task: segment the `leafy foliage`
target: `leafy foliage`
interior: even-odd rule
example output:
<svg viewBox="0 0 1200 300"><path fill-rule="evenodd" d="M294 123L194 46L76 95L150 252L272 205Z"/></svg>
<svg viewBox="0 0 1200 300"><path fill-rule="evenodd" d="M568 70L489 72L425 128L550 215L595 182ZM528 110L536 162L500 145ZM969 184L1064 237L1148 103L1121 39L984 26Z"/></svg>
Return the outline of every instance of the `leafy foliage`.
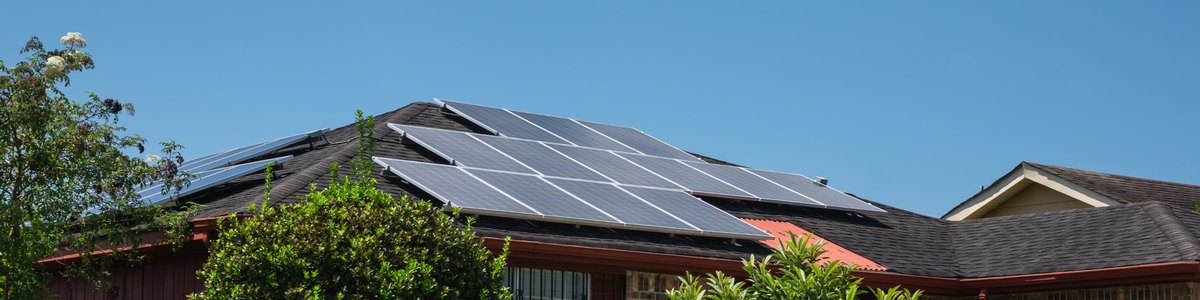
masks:
<svg viewBox="0 0 1200 300"><path fill-rule="evenodd" d="M708 275L705 283L700 283L701 278L688 273L686 277L680 277L682 283L678 289L668 291L668 297L673 300L723 300L778 299L843 300L855 300L866 291L859 290L861 279L852 275L855 267L836 260L818 264L825 251L821 242L810 243L810 236L797 237L793 234L788 241L783 241L781 249L761 259L751 258L743 261L743 268L749 277L742 283L718 271ZM913 292L896 287L887 290L879 289L870 290L875 299L887 300L916 300L921 297L922 291Z"/></svg>
<svg viewBox="0 0 1200 300"><path fill-rule="evenodd" d="M270 207L266 198L262 204L250 208L254 216L245 218L229 218L220 224L220 238L213 243L208 261L198 273L206 280L206 291L192 295L193 299L472 299L507 298L507 291L500 286L508 246L493 260L491 254L474 235L469 219L463 227L456 226L457 210L449 215L427 202L401 197L397 199L377 189L375 180L369 175L374 166L371 160L373 119L363 117L359 111L359 156L351 163L354 175L339 178L333 165L331 172L336 180L322 191L310 186L311 191L297 204Z"/></svg>
<svg viewBox="0 0 1200 300"><path fill-rule="evenodd" d="M49 278L44 266L37 261L59 253L80 253L80 261L66 266L66 274L90 280L98 287L106 286L107 267L117 259L138 259L137 253L127 252L105 255L92 255L101 251L118 249L143 242L132 228L180 233L186 225L186 211L171 213L160 207L144 205L138 201L137 189L155 181L165 181L163 193L175 191L187 183L187 178L176 171L183 158L177 152L181 147L171 142L162 144L162 153L167 159L151 162L128 156L125 152L143 153L145 138L125 134L126 128L118 125L121 114L133 115L133 105L113 99L102 99L92 92L84 102L71 100L59 89L70 84L69 74L95 67L92 57L81 49L86 44L79 33L70 33L62 38L66 49L46 50L38 37L31 38L20 52L29 56L11 67L0 61L0 299L26 299L42 297L40 287Z"/></svg>

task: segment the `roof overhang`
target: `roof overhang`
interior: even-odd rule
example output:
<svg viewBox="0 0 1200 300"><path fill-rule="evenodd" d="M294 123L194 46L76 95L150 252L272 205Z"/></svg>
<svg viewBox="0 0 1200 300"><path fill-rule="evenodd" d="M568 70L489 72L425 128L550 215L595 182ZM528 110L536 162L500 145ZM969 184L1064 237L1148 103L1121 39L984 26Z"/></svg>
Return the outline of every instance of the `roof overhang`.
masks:
<svg viewBox="0 0 1200 300"><path fill-rule="evenodd" d="M1036 184L1041 185L1085 203L1094 207L1102 207L1120 204L1120 202L1057 176L1026 163L1022 163L1007 174L948 212L942 218L947 220L956 221L978 218L986 214L1029 186Z"/></svg>

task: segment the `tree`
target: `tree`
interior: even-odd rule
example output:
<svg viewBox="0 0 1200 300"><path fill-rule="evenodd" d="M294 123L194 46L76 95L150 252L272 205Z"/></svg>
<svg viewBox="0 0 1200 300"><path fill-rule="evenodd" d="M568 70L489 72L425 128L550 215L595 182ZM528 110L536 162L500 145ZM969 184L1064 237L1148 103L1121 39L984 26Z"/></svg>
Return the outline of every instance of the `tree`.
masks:
<svg viewBox="0 0 1200 300"><path fill-rule="evenodd" d="M65 274L91 280L98 288L106 285L100 279L107 275L107 266L117 259L137 259L137 253L126 251L110 255L93 255L104 250L116 250L141 243L138 230L165 230L172 233L182 232L187 212L170 212L158 206L140 203L137 189L153 182L164 182L162 193L176 191L188 182L186 176L177 173L177 167L184 160L177 152L181 147L171 142L163 143L162 152L167 159L151 162L129 156L125 152L143 153L145 139L125 132L127 128L117 125L121 114L133 115L133 105L113 99L102 99L92 92L85 101L72 101L59 89L70 84L69 74L94 67L93 57L81 50L87 44L80 34L72 32L61 38L64 49L46 51L37 37L30 38L20 52L29 56L11 67L0 61L0 299L18 299L39 298L48 273L38 261L58 253L80 253L80 262L67 265Z"/></svg>
<svg viewBox="0 0 1200 300"><path fill-rule="evenodd" d="M353 175L339 177L337 163L331 167L332 183L321 191L310 185L310 191L298 204L269 207L270 177L268 173L267 192L262 205L251 205L251 216L245 218L229 217L219 223L219 237L211 246L209 259L199 272L205 283L205 290L190 297L197 299L477 299L508 298L507 291L500 286L508 246L494 259L471 229L471 219L465 219L465 226L457 226L458 211L448 214L426 202L403 197L396 198L376 188L376 181L371 177L374 118L364 118L358 111L359 155L352 162Z"/></svg>
<svg viewBox="0 0 1200 300"><path fill-rule="evenodd" d="M704 300L784 299L835 300L855 300L866 291L859 290L861 279L851 275L856 266L845 264L837 260L827 261L823 264L818 263L826 252L823 248L823 242L810 243L810 236L798 237L792 234L789 240L781 242L781 249L761 259L751 258L743 261L743 268L749 276L745 281L739 281L718 271L707 275L706 283L700 284L700 278L690 274L679 278L682 282L679 288L667 292L671 300ZM871 294L878 300L917 300L923 295L921 291L912 292L898 287L887 289L872 289Z"/></svg>

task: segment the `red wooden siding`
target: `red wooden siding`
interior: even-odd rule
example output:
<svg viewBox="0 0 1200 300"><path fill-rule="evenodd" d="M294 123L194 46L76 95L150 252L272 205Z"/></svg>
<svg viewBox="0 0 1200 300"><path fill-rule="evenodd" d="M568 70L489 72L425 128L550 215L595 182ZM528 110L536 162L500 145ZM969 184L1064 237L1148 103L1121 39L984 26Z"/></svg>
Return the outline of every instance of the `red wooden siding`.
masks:
<svg viewBox="0 0 1200 300"><path fill-rule="evenodd" d="M112 275L109 279L114 285L113 291L97 291L89 284L81 280L70 280L60 277L54 278L49 285L49 299L186 299L186 295L203 289L203 282L197 278L196 272L206 260L207 254L203 247L192 247L183 248L177 252L168 251L150 254L146 259L136 265L127 265L117 264L111 269Z"/></svg>

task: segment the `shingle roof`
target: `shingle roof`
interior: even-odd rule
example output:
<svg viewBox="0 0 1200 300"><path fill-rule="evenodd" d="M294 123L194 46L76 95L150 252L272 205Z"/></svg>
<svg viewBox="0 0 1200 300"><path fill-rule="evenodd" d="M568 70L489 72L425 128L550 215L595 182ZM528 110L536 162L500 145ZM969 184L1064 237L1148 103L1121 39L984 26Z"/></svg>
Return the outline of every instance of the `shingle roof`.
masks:
<svg viewBox="0 0 1200 300"><path fill-rule="evenodd" d="M1155 201L1167 203L1177 207L1186 208L1191 208L1193 203L1200 201L1200 185L1196 185L1127 176L1083 170L1059 166L1027 162L1021 164L1040 169L1120 202L1125 203L1133 203Z"/></svg>
<svg viewBox="0 0 1200 300"><path fill-rule="evenodd" d="M824 209L797 207L723 199L703 199L737 217L791 223L849 249L898 273L940 277L976 277L1121 266L1168 261L1197 260L1198 244L1192 232L1200 232L1200 215L1174 205L1166 206L1156 203L1178 198L1169 194L1181 190L1200 189L1195 186L1156 182L1153 196L1137 196L1132 192L1113 190L1114 199L1142 199L1151 202L1090 210L1081 210L956 222L945 221L874 202L889 213L868 215ZM733 244L730 240L600 228L480 216L474 227L478 235L561 244L718 258L737 259L770 253L772 248L760 243ZM341 174L349 171L345 163L357 155L356 130L351 124L328 132L326 142L295 145L263 156L296 155L275 172L272 204L294 203L308 191L309 186L323 187L330 181L329 168L334 161L342 164ZM482 129L435 104L419 102L376 116L376 156L419 161L447 163L422 147L406 142L385 124L394 123L485 133ZM187 198L207 205L196 217L207 217L246 212L247 205L261 202L264 191L262 173L246 176ZM1044 165L1036 165L1065 178L1086 179L1099 185L1135 181L1123 176L1099 176L1085 171ZM425 199L433 199L420 190L385 172L374 172L380 189L395 194L406 194ZM729 163L697 155L712 163Z"/></svg>
<svg viewBox="0 0 1200 300"><path fill-rule="evenodd" d="M950 227L957 264L963 277L986 277L1091 269L1167 262L1200 260L1200 243L1180 220L1185 218L1188 223L1200 222L1200 215L1186 210L1182 211L1160 202L1146 202L1135 204L1050 212L1015 216L987 218L954 222Z"/></svg>

